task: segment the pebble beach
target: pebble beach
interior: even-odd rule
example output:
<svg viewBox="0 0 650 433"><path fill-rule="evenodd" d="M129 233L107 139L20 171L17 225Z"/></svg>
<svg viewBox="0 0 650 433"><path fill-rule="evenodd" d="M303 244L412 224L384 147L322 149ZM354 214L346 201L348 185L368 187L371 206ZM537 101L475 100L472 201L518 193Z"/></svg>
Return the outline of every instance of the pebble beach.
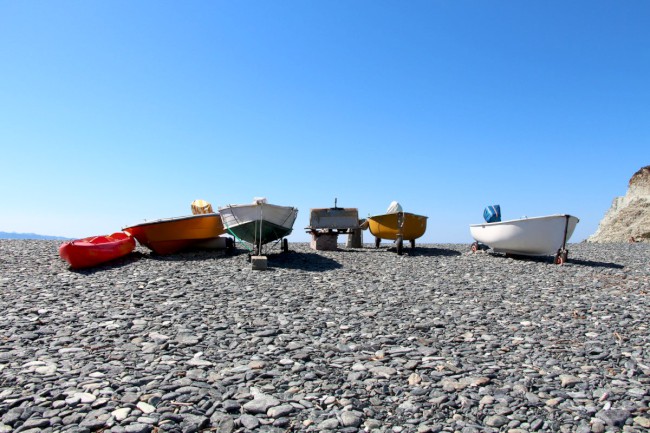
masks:
<svg viewBox="0 0 650 433"><path fill-rule="evenodd" d="M305 243L290 244L291 253L268 255L268 271L252 271L243 248L228 256L222 251L185 252L171 256L155 256L141 246L129 257L89 270L71 271L58 255L59 241L0 240L0 432L294 432L583 432L642 432L650 430L650 244L570 244L568 264L557 266L551 258L515 259L487 252L470 253L469 244L423 244L399 257L390 245L335 251L314 251Z"/></svg>

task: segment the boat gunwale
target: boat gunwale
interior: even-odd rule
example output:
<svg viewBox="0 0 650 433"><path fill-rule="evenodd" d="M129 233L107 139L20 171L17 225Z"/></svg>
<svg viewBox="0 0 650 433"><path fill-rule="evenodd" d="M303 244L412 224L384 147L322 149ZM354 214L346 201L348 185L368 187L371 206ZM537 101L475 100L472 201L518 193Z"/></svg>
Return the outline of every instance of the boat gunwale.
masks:
<svg viewBox="0 0 650 433"><path fill-rule="evenodd" d="M428 216L421 215L408 212L396 212L392 213L379 214L372 216L368 216L367 219L373 219L390 215L393 215L401 213L405 215L411 215L419 218L423 218L428 219Z"/></svg>
<svg viewBox="0 0 650 433"><path fill-rule="evenodd" d="M121 230L124 230L137 227L141 227L168 222L174 222L187 220L192 219L197 219L211 217L216 217L220 219L220 214L215 212L215 213L206 214L192 215L176 217L164 218L152 221L146 221L142 223L137 224L128 226L126 226Z"/></svg>
<svg viewBox="0 0 650 433"><path fill-rule="evenodd" d="M481 223L475 224L470 224L470 227L477 227L492 226L503 225L520 222L526 221L548 219L552 219L560 217L566 217L575 218L579 222L579 218L573 215L569 214L555 214L551 215L536 217L531 217L515 219L488 223L488 222Z"/></svg>
<svg viewBox="0 0 650 433"><path fill-rule="evenodd" d="M223 206L218 207L218 211L227 210L233 208L255 207L260 206L268 206L285 209L289 209L293 210L297 212L298 210L296 207L290 206L277 205L269 203L251 203L249 204L230 204Z"/></svg>
<svg viewBox="0 0 650 433"><path fill-rule="evenodd" d="M278 205L267 203L252 203L248 204L243 204L231 205L231 204L218 208L220 216L222 211L225 215L235 219L236 224L232 225L228 225L224 219L224 216L221 217L225 230L229 231L231 227L236 227L247 224L251 222L264 221L271 223L263 217L248 221L239 221L239 220L233 209L253 208L265 206L269 206L278 209L285 210L289 210L288 214L283 223L285 223L293 217L290 227L285 226L281 224L278 225L282 227L288 228L293 232L293 226L297 218L298 208L291 206Z"/></svg>

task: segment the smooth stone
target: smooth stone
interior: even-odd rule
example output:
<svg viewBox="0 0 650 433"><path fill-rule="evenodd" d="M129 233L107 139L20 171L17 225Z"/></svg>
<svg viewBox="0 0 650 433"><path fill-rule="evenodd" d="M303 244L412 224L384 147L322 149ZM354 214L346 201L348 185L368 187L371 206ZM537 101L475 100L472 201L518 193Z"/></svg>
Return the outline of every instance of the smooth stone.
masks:
<svg viewBox="0 0 650 433"><path fill-rule="evenodd" d="M277 406L271 407L267 410L267 416L274 418L279 418L284 417L288 415L294 411L294 407L289 404L282 404Z"/></svg>
<svg viewBox="0 0 650 433"><path fill-rule="evenodd" d="M268 410L272 407L280 405L280 401L276 398L270 395L263 394L255 395L254 399L244 404L243 408L245 412L253 414L266 414Z"/></svg>
<svg viewBox="0 0 650 433"><path fill-rule="evenodd" d="M645 417L641 416L638 416L633 419L634 423L635 423L645 428L649 428L650 430L650 418Z"/></svg>
<svg viewBox="0 0 650 433"><path fill-rule="evenodd" d="M361 417L354 413L349 411L345 411L340 414L341 420L341 424L345 427L358 427L361 425L362 421Z"/></svg>
<svg viewBox="0 0 650 433"><path fill-rule="evenodd" d="M207 426L209 422L209 418L205 417L205 416L188 413L182 415L181 426L184 432L194 431L195 432L200 430Z"/></svg>
<svg viewBox="0 0 650 433"><path fill-rule="evenodd" d="M186 364L193 366L204 366L202 367L212 366L213 364L212 362L196 357L195 357L186 362L188 363Z"/></svg>
<svg viewBox="0 0 650 433"><path fill-rule="evenodd" d="M321 430L332 430L338 428L339 424L339 421L335 418L330 418L323 421L318 424L317 428Z"/></svg>
<svg viewBox="0 0 650 433"><path fill-rule="evenodd" d="M561 382L561 386L564 387L570 386L577 383L581 382L582 381L578 378L574 376L570 375L564 375L564 374L559 376Z"/></svg>
<svg viewBox="0 0 650 433"><path fill-rule="evenodd" d="M152 431L153 427L154 426L142 423L136 423L138 422L134 423L131 423L125 426L124 425L124 429L125 433L149 433Z"/></svg>
<svg viewBox="0 0 650 433"><path fill-rule="evenodd" d="M602 410L596 413L596 417L603 421L610 426L620 426L624 425L626 420L630 417L630 412L626 410L620 409L610 409L608 410Z"/></svg>
<svg viewBox="0 0 650 433"><path fill-rule="evenodd" d="M234 419L230 416L226 414L219 412L214 412L210 418L210 425L215 428L217 432L227 433L231 433L234 429Z"/></svg>
<svg viewBox="0 0 650 433"><path fill-rule="evenodd" d="M167 341L171 338L169 336L156 332L152 332L148 334L148 337L155 341L154 342L159 344Z"/></svg>
<svg viewBox="0 0 650 433"><path fill-rule="evenodd" d="M136 407L145 414L149 414L155 411L156 409L154 406L148 403L141 401L137 403Z"/></svg>
<svg viewBox="0 0 650 433"><path fill-rule="evenodd" d="M41 418L31 418L27 420L21 425L20 430L23 431L29 429L50 427L50 420Z"/></svg>
<svg viewBox="0 0 650 433"><path fill-rule="evenodd" d="M247 414L243 414L239 419L240 424L245 428L252 430L258 427L260 423L258 418L254 416Z"/></svg>
<svg viewBox="0 0 650 433"><path fill-rule="evenodd" d="M130 412L131 412L131 408L125 407L123 408L119 408L110 413L118 422L120 422L127 418Z"/></svg>
<svg viewBox="0 0 650 433"><path fill-rule="evenodd" d="M389 379L389 378L397 373L397 370L391 367L381 366L377 366L379 367L372 367L369 371L375 376L384 378Z"/></svg>
<svg viewBox="0 0 650 433"><path fill-rule="evenodd" d="M494 415L486 417L485 422L487 426L499 428L507 424L510 420L507 418L503 416L499 415Z"/></svg>
<svg viewBox="0 0 650 433"><path fill-rule="evenodd" d="M5 424L12 426L19 420L21 419L21 416L23 412L23 408L12 408L2 415L2 422Z"/></svg>
<svg viewBox="0 0 650 433"><path fill-rule="evenodd" d="M49 365L37 367L33 370L37 373L43 375L50 375L54 374L57 370L57 366L54 364L49 364Z"/></svg>
<svg viewBox="0 0 650 433"><path fill-rule="evenodd" d="M93 430L97 430L105 426L110 417L110 414L103 410L95 410L88 413L80 424L80 427L84 427Z"/></svg>

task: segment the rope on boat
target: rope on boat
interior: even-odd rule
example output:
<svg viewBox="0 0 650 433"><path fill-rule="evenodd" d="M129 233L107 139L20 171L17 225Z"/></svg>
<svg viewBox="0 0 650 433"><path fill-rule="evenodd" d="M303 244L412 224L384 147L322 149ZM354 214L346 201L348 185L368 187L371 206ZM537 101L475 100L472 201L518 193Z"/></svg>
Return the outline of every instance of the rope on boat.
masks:
<svg viewBox="0 0 650 433"><path fill-rule="evenodd" d="M238 241L250 252L252 252L252 249L248 247L247 243L240 238L231 230L226 221L223 221L227 231ZM229 205L229 207L231 210L231 214L236 221L238 221L237 217L235 215L232 211L232 209Z"/></svg>

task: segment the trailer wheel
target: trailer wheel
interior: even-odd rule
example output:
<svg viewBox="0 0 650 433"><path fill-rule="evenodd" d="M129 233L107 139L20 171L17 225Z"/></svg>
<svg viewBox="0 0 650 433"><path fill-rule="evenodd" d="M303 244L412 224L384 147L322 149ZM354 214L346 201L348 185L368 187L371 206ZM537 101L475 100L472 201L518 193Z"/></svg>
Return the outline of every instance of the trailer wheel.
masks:
<svg viewBox="0 0 650 433"><path fill-rule="evenodd" d="M396 246L398 256L403 254L403 240L401 236L398 236L396 242Z"/></svg>
<svg viewBox="0 0 650 433"><path fill-rule="evenodd" d="M379 248L381 242L381 238L377 237L375 237L375 247L378 248Z"/></svg>
<svg viewBox="0 0 650 433"><path fill-rule="evenodd" d="M282 242L282 252L284 253L288 253L289 251L288 241L285 237Z"/></svg>
<svg viewBox="0 0 650 433"><path fill-rule="evenodd" d="M416 245L415 239L411 239L413 240L410 240L410 245L412 250L413 249L415 248L415 243Z"/></svg>
<svg viewBox="0 0 650 433"><path fill-rule="evenodd" d="M479 246L478 242L475 242L471 244L471 250L474 254L475 253L479 250Z"/></svg>
<svg viewBox="0 0 650 433"><path fill-rule="evenodd" d="M554 258L554 263L560 265L567 263L568 259L568 251L566 250L558 250Z"/></svg>

